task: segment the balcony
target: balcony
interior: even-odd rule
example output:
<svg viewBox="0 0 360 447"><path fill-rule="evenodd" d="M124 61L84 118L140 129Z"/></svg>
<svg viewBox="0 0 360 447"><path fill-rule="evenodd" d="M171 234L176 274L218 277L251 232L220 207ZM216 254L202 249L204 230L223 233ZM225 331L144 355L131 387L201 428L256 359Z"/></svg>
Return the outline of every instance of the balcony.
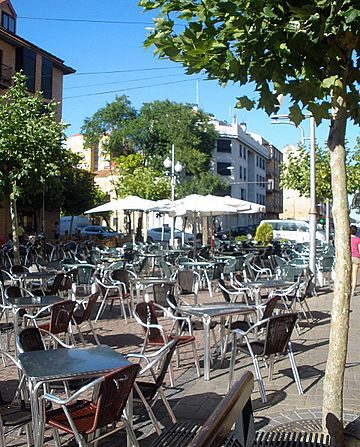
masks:
<svg viewBox="0 0 360 447"><path fill-rule="evenodd" d="M0 64L0 89L4 89L10 87L10 86L12 82L13 71L12 67L2 64Z"/></svg>

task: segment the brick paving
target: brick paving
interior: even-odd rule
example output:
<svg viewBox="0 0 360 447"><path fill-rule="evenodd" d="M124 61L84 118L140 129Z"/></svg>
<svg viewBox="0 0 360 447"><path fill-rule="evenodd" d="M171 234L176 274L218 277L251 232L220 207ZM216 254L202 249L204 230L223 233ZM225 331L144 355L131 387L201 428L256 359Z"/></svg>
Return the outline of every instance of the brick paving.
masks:
<svg viewBox="0 0 360 447"><path fill-rule="evenodd" d="M294 333L292 338L295 357L304 391L304 395L298 395L288 359L284 358L275 363L273 381L269 382L266 367L261 366L268 400L268 404L262 404L256 383L252 399L257 429L265 429L286 423L295 419L312 415L320 418L323 390L323 380L327 357L332 295L331 290L324 290L317 296L309 299L309 304L316 320L315 324L308 326L302 321L300 334ZM190 346L181 350L181 368L174 367L176 385L174 389L167 388L167 395L178 421L203 423L226 393L228 388L228 369L230 352L222 365L218 360L213 366L210 381L204 381L202 377L197 379ZM348 357L345 377L344 398L345 420L348 422L356 418L360 411L360 389L358 385L360 377L359 350L360 326L357 321L360 310L360 294L352 299ZM127 325L121 317L116 305L112 312L106 311L103 318L96 324L101 343L107 344L122 353L139 352L143 339L143 331L134 320L130 319ZM134 422L137 436L141 447L147 447L155 437L153 428L141 406L134 406ZM1 390L11 387L16 377L16 371L12 366L0 368ZM247 369L253 370L251 361L243 355L238 355L234 377L235 381ZM159 401L155 407L156 415L164 426L170 425L167 413ZM9 446L26 446L25 436L11 435ZM101 444L108 446L117 446L126 445L124 438L120 435ZM200 359L203 355L203 331L196 331L195 335ZM222 301L222 296L218 293L211 300L206 291L201 291L200 302ZM54 446L49 432L47 432L45 446Z"/></svg>

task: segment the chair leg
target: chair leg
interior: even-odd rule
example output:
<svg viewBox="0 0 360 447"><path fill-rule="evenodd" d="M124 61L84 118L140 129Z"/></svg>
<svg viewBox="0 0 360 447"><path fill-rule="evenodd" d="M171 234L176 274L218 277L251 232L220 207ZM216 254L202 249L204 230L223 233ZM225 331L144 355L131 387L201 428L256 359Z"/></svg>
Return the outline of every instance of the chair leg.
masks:
<svg viewBox="0 0 360 447"><path fill-rule="evenodd" d="M128 323L127 318L126 311L123 299L120 296L120 303L122 311L126 324Z"/></svg>
<svg viewBox="0 0 360 447"><path fill-rule="evenodd" d="M232 342L232 349L230 362L229 371L229 376L228 389L230 389L232 385L233 377L234 372L236 355L237 349L237 335L234 331L233 333Z"/></svg>
<svg viewBox="0 0 360 447"><path fill-rule="evenodd" d="M6 447L6 443L4 429L1 418L0 419L0 438L1 444L0 442L1 446L2 446Z"/></svg>
<svg viewBox="0 0 360 447"><path fill-rule="evenodd" d="M256 378L258 382L259 389L261 397L263 403L267 403L267 399L264 384L260 370L259 364L258 360L256 356L253 356L253 361L255 372Z"/></svg>
<svg viewBox="0 0 360 447"><path fill-rule="evenodd" d="M91 321L89 320L88 322L91 330L93 334L96 344L99 345L101 344L99 340L94 327Z"/></svg>
<svg viewBox="0 0 360 447"><path fill-rule="evenodd" d="M59 433L57 429L55 428L52 429L53 438L55 446L56 447L61 447L61 443Z"/></svg>
<svg viewBox="0 0 360 447"><path fill-rule="evenodd" d="M289 358L294 377L298 392L301 396L303 394L303 390L301 384L300 379L295 361L291 346L289 343L288 354Z"/></svg>
<svg viewBox="0 0 360 447"><path fill-rule="evenodd" d="M269 381L272 381L273 377L274 363L274 355L271 355L269 359Z"/></svg>
<svg viewBox="0 0 360 447"><path fill-rule="evenodd" d="M136 436L133 429L131 425L127 419L123 418L122 420L123 420L126 430L128 437L129 437L132 444L132 447L139 447L138 440L137 442Z"/></svg>
<svg viewBox="0 0 360 447"><path fill-rule="evenodd" d="M97 322L99 318L102 314L105 308L106 304L106 298L104 298L102 302L95 318L95 322Z"/></svg>
<svg viewBox="0 0 360 447"><path fill-rule="evenodd" d="M25 428L27 441L29 447L33 445L34 443L32 433L32 429L31 424L27 424Z"/></svg>
<svg viewBox="0 0 360 447"><path fill-rule="evenodd" d="M158 421L155 416L154 412L149 404L146 400L138 386L135 381L134 386L134 388L136 391L143 404L144 405L147 412L158 435L162 434L161 433L161 429Z"/></svg>
<svg viewBox="0 0 360 447"><path fill-rule="evenodd" d="M173 423L175 424L177 421L172 409L165 395L164 391L160 388L159 388L158 392L160 397L163 402Z"/></svg>
<svg viewBox="0 0 360 447"><path fill-rule="evenodd" d="M195 341L194 341L190 344L192 344L192 349L193 351L195 364L197 372L197 376L200 377L201 375L200 365L198 355L197 353Z"/></svg>

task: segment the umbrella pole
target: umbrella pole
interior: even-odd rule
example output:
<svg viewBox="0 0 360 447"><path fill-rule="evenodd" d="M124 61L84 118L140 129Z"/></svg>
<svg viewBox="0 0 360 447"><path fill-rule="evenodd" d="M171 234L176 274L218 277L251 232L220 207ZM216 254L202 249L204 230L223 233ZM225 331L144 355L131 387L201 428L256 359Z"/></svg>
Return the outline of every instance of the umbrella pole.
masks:
<svg viewBox="0 0 360 447"><path fill-rule="evenodd" d="M194 259L196 259L197 251L196 236L197 232L196 225L196 212L193 212L193 232L194 244L193 255Z"/></svg>

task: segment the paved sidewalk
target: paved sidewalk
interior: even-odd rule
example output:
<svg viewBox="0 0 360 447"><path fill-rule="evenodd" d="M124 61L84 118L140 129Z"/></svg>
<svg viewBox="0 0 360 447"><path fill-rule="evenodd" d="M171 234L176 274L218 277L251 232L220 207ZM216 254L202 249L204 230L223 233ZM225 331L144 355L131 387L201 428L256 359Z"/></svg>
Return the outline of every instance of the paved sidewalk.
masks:
<svg viewBox="0 0 360 447"><path fill-rule="evenodd" d="M323 381L327 357L332 293L328 292L309 299L309 304L316 320L315 324L308 327L303 323L300 334L294 332L292 340L296 361L305 395L298 395L288 359L285 358L275 363L273 381L269 383L266 369L263 365L261 369L265 381L268 403L262 404L256 383L253 396L255 419L258 429L265 428L275 422L283 423L288 415L303 415L310 410L321 410ZM211 372L211 381L205 381L201 378L197 378L190 347L185 352L181 351L181 368L174 368L176 381L176 389L167 389L170 403L178 420L203 423L228 390L228 371L230 352L223 364L216 362ZM357 321L360 310L360 295L354 297L352 302L349 345L344 393L344 407L347 413L346 419L350 420L360 413L360 375L359 352L360 326ZM108 344L122 353L139 352L143 338L142 330L133 319L126 324L116 309L111 313L107 312L102 320L97 323L101 343ZM136 431L141 447L147 447L155 437L154 430L141 406L136 406L134 420ZM239 355L237 359L234 379L241 376L246 369L253 371L252 362L243 355ZM13 382L16 376L16 370L10 366L0 369L1 391L5 380ZM164 426L171 424L162 405L159 401L155 407L156 415ZM203 355L203 331L196 331L196 338L200 359ZM122 435L101 444L108 446L125 446ZM14 436L8 445L21 446L26 445L25 437ZM200 297L200 302L211 301L205 290ZM45 445L54 446L49 430ZM222 295L217 294L212 301L223 301Z"/></svg>

